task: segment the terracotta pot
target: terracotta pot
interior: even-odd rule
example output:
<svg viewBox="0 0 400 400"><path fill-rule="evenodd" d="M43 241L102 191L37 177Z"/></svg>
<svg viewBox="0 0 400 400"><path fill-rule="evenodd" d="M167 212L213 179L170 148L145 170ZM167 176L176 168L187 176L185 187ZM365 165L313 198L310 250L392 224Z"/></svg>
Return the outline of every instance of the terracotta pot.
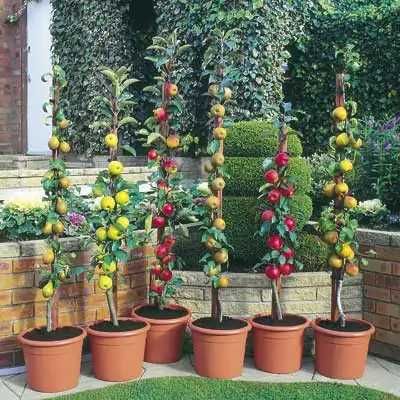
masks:
<svg viewBox="0 0 400 400"><path fill-rule="evenodd" d="M192 334L194 357L194 366L196 371L200 376L218 379L229 379L241 376L243 368L245 353L246 342L248 333L251 329L250 323L244 320L247 325L243 328L232 330L215 330L198 327L191 323L189 324Z"/></svg>
<svg viewBox="0 0 400 400"><path fill-rule="evenodd" d="M79 382L83 341L86 336L84 329L78 328L82 331L80 335L73 338L56 341L35 341L24 338L24 336L29 330L22 332L18 337L19 344L21 343L26 366L26 377L28 386L32 389L39 392L52 393L60 392L72 389L77 386Z"/></svg>
<svg viewBox="0 0 400 400"><path fill-rule="evenodd" d="M141 375L143 368L144 352L147 333L150 328L148 324L142 328L130 331L118 332L105 332L97 331L88 327L87 329L92 357L92 361L93 371L96 378L104 381L119 382L127 381L137 378ZM121 320L136 320L132 318L118 318Z"/></svg>
<svg viewBox="0 0 400 400"><path fill-rule="evenodd" d="M367 321L357 320L352 321L361 322L369 326L368 330L360 332L339 332L323 328L318 325L319 319L311 322L315 337L315 366L317 371L321 374L328 377L338 379L354 379L359 378L363 375L367 358L370 338L374 334L375 330L374 326Z"/></svg>
<svg viewBox="0 0 400 400"><path fill-rule="evenodd" d="M183 306L173 305L168 305L168 308L187 310L187 314L179 318L173 319L157 319L147 318L136 314L136 310L145 305L141 304L133 308L132 316L139 320L147 322L150 326L146 341L145 356L144 358L146 362L160 364L173 363L178 361L182 356L183 345L185 329L191 317L191 311Z"/></svg>
<svg viewBox="0 0 400 400"><path fill-rule="evenodd" d="M254 361L256 368L266 372L277 374L286 374L296 372L301 368L304 344L304 330L308 327L310 322L305 318L301 317L305 321L301 324L293 326L271 326L265 325L255 322L253 318L250 322L253 328L252 332L253 340ZM255 318L262 316L258 314Z"/></svg>

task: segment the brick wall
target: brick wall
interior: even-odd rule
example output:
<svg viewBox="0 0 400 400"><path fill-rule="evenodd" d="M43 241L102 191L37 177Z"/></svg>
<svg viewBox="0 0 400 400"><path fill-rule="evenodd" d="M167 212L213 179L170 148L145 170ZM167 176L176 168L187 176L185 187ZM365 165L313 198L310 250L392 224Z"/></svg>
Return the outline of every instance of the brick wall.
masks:
<svg viewBox="0 0 400 400"><path fill-rule="evenodd" d="M16 341L16 335L25 329L43 325L45 321L46 304L40 290L36 288L39 275L37 269L45 245L45 241L16 242L0 243L0 368L15 366L23 363L21 352ZM108 310L104 294L97 286L95 281L88 283L83 274L66 283L60 288L59 321L60 325L86 325L96 320L108 317ZM133 304L146 299L146 277L145 270L153 254L153 249L149 246L132 251L129 262L121 267L121 276L118 281L115 295L119 314L123 316L128 315ZM73 265L88 265L90 261L90 251L81 251L78 239L63 239L63 247L77 254Z"/></svg>
<svg viewBox="0 0 400 400"><path fill-rule="evenodd" d="M400 361L400 233L392 232L382 232L367 230L361 230L359 234L363 252L374 251L376 254L369 254L369 265L364 268L364 318L374 324L376 328L375 340L373 342L371 348L371 352L382 356Z"/></svg>
<svg viewBox="0 0 400 400"><path fill-rule="evenodd" d="M26 20L24 16L17 24L7 24L4 19L21 5L22 0L0 0L0 154L15 153L21 153L25 151L25 130L26 112L25 108L26 102L25 85L26 55L25 49L26 45Z"/></svg>

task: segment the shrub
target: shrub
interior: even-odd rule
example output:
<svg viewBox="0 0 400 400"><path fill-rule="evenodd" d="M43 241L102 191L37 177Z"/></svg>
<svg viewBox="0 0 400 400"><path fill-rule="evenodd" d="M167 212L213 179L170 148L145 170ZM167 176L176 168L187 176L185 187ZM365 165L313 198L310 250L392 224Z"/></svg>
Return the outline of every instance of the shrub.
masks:
<svg viewBox="0 0 400 400"><path fill-rule="evenodd" d="M299 235L299 246L296 253L299 261L304 265L303 272L322 271L326 268L326 261L328 257L328 246L316 235L308 233L303 233Z"/></svg>
<svg viewBox="0 0 400 400"><path fill-rule="evenodd" d="M227 138L225 144L225 155L231 157L271 157L275 154L278 147L278 138L279 132L278 128L274 126L272 122L260 120L252 120L250 121L241 121L236 123L229 129ZM302 154L303 150L300 140L294 131L290 131L288 142L288 150L292 156L298 156Z"/></svg>
<svg viewBox="0 0 400 400"><path fill-rule="evenodd" d="M290 202L290 206L291 214L296 218L298 227L298 231L301 231L305 225L309 221L312 214L313 205L312 200L308 195L299 193L292 198Z"/></svg>
<svg viewBox="0 0 400 400"><path fill-rule="evenodd" d="M258 196L258 189L263 183L263 171L262 166L263 158L241 157L226 157L225 167L227 172L231 178L227 183L225 190L225 194L229 196ZM294 182L297 188L297 193L309 193L311 189L311 172L309 164L307 160L300 158L291 158L289 166L290 175L294 178Z"/></svg>

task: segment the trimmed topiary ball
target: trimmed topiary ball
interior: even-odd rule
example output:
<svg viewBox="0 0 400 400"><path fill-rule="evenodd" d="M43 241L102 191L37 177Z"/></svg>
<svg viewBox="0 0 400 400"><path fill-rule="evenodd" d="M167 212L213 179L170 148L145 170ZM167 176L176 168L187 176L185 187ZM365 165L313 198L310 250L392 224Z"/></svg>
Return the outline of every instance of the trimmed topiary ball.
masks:
<svg viewBox="0 0 400 400"><path fill-rule="evenodd" d="M312 214L313 207L312 203L312 199L306 194L298 193L291 199L289 207L292 215L296 218L298 229L300 232L308 221L309 221Z"/></svg>
<svg viewBox="0 0 400 400"><path fill-rule="evenodd" d="M304 264L303 272L309 272L322 271L326 269L326 262L328 255L329 250L327 244L322 241L318 236L308 233L301 233L299 236L299 246L296 252L298 258L300 262Z"/></svg>
<svg viewBox="0 0 400 400"><path fill-rule="evenodd" d="M288 172L289 176L293 178L293 183L296 188L297 193L302 193L306 194L311 192L311 170L310 163L306 159L299 157L291 158L288 165Z"/></svg>
<svg viewBox="0 0 400 400"><path fill-rule="evenodd" d="M274 156L278 148L278 142L279 130L271 122L260 120L254 120L250 121L243 121L235 123L229 130L224 149L226 157L270 157ZM292 157L296 157L302 154L303 150L301 142L294 130L290 130L288 140L288 150Z"/></svg>

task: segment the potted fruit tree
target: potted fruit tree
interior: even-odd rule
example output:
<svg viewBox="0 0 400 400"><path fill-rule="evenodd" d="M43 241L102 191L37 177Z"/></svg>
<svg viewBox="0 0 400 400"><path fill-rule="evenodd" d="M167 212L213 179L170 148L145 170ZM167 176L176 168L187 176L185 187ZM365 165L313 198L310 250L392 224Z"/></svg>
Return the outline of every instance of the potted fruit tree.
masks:
<svg viewBox="0 0 400 400"><path fill-rule="evenodd" d="M93 128L100 128L106 132L104 142L109 151L109 162L107 170L100 172L94 186L94 193L100 197L100 211L90 219L95 233L97 249L92 261L94 268L90 271L89 279L96 275L98 288L105 293L110 316L109 320L98 321L87 328L92 357L93 368L96 378L108 381L124 381L133 379L141 375L146 337L149 326L146 322L136 320L132 318L119 318L113 291L120 263L125 263L128 259L127 247L132 248L137 245L138 239L135 233L136 227L129 217L131 208L135 205L138 194L137 185L128 184L121 175L124 168L123 164L117 160L119 144L119 132L121 127L135 123L135 119L130 114L133 103L133 97L127 89L137 80L128 78L129 68L122 67L116 70L105 68L100 70L103 77L105 95L97 98L103 105L103 119L93 124Z"/></svg>
<svg viewBox="0 0 400 400"><path fill-rule="evenodd" d="M192 334L194 353L194 365L197 373L202 376L214 378L232 378L240 375L243 367L247 335L251 327L247 321L224 316L220 299L221 289L229 287L229 279L222 271L227 265L231 248L224 233L225 225L222 206L226 175L224 167L224 143L227 133L227 128L232 124L232 120L226 116L228 107L232 102L232 91L230 87L236 75L234 70L236 51L235 41L236 30L224 32L215 30L209 40L209 46L206 51L203 65L204 73L209 79L208 93L211 104L209 115L209 126L213 136L208 145L208 150L212 161L204 166L209 175L209 195L203 200L207 211L203 220L202 233L202 241L207 251L200 261L211 284L211 316L198 319L190 323L190 327Z"/></svg>
<svg viewBox="0 0 400 400"><path fill-rule="evenodd" d="M348 76L341 68L336 76L336 107L332 113L334 135L330 141L332 161L329 167L332 179L324 185L323 194L332 201L331 205L324 210L319 221L319 228L323 239L331 248L328 264L331 269L332 286L331 307L331 319L316 319L312 324L315 334L315 347L316 367L317 371L326 376L341 379L353 379L361 377L364 371L370 338L374 332L374 328L369 322L353 319L347 319L344 313L341 296L343 283L345 275L354 276L358 274L360 264L366 263L365 259L361 258L356 233L358 225L352 211L357 205L357 201L347 183L347 177L352 170L357 151L362 145L362 139L356 137L357 131L357 122L354 116L356 111L356 102L345 100L345 86Z"/></svg>
<svg viewBox="0 0 400 400"><path fill-rule="evenodd" d="M263 266L266 277L271 281L272 291L272 309L270 314L258 315L251 320L253 331L254 357L256 367L264 371L275 373L291 373L300 369L303 355L304 331L309 324L308 320L301 316L283 313L280 298L281 278L286 277L293 273L295 269L302 269L302 264L296 260L295 251L297 246L296 219L290 213L290 200L295 193L296 187L288 175L288 167L290 160L287 145L288 134L287 123L292 120L290 103L283 103L283 115L280 120L279 148L275 157L266 159L263 164L265 182L260 189L260 227L259 234L265 241L268 251L256 268Z"/></svg>
<svg viewBox="0 0 400 400"><path fill-rule="evenodd" d="M140 131L146 146L150 147L147 155L149 168L156 168L150 179L151 190L147 193L146 231L156 231L155 260L150 269L149 290L149 303L136 305L131 313L136 317L148 322L151 326L147 339L145 360L154 363L168 363L175 362L181 358L184 333L191 313L187 308L169 303L168 299L175 294L176 290L181 284L181 278L173 274L173 270L179 266L180 262L173 250L176 240L177 229L193 207L190 193L181 186L182 177L175 155L183 147L184 137L179 132L181 128L179 118L183 103L176 83L180 72L179 56L191 47L180 42L175 31L167 37L153 37L153 44L147 49L153 54L146 58L153 63L158 75L153 86L145 87L144 91L152 93L155 108L152 116L145 121L145 128Z"/></svg>
<svg viewBox="0 0 400 400"><path fill-rule="evenodd" d="M67 221L66 216L71 197L70 184L64 161L59 158L60 154L70 152L70 146L67 141L67 129L70 123L65 117L62 106L62 92L67 84L64 72L58 65L54 65L52 72L42 77L44 82L51 78L52 83L50 100L42 106L48 114L49 123L52 127L52 134L48 143L52 156L49 170L43 178L42 183L45 194L44 200L49 203L49 211L46 222L42 230L48 237L42 259L42 264L40 285L42 296L47 305L47 323L45 327L27 330L19 335L18 339L22 346L27 370L27 383L32 389L42 392L58 392L68 390L77 386L79 380L82 348L83 341L86 335L85 331L79 327L58 327L58 289L62 282L74 275L83 271L78 268L71 268L69 256L63 249L58 237L63 234Z"/></svg>

